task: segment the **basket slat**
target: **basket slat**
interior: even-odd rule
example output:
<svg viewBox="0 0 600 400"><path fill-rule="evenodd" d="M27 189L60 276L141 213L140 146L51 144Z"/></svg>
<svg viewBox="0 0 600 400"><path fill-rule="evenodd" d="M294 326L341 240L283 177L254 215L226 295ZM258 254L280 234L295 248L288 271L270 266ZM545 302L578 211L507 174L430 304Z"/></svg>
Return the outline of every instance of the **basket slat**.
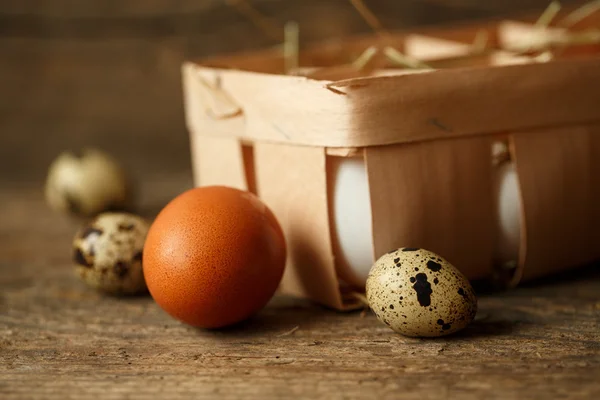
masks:
<svg viewBox="0 0 600 400"><path fill-rule="evenodd" d="M353 116L349 138L368 145L406 142L518 130L529 128L599 120L598 107L600 103L600 58L593 59L561 61L552 63L513 65L494 67L453 69L394 77L362 78L336 83L336 88L347 93L352 100Z"/></svg>
<svg viewBox="0 0 600 400"><path fill-rule="evenodd" d="M443 255L471 279L481 278L491 274L494 231L492 188L491 138L481 137L429 142L416 144L374 147L365 149L372 209L374 250L376 258L399 247L423 247Z"/></svg>
<svg viewBox="0 0 600 400"><path fill-rule="evenodd" d="M195 104L203 104L198 91L187 90L187 119L191 130L204 132L208 135L239 137L252 140L332 147L358 147L476 135L495 132L524 130L538 127L597 121L600 117L597 110L600 103L600 58L480 68L466 68L442 70L427 73L350 79L336 82L333 89L346 94L337 94L325 88L326 82L297 77L271 75L237 71L212 70L189 63L184 69L187 81L193 81L195 75L219 75L220 87L243 110L243 115L222 119L212 117ZM498 107L508 103L512 107Z"/></svg>
<svg viewBox="0 0 600 400"><path fill-rule="evenodd" d="M280 288L283 293L309 298L336 309L344 309L336 274L330 233L327 196L326 157L324 149L280 144L255 143L255 163L258 193L273 211L285 232L288 249L288 262Z"/></svg>
<svg viewBox="0 0 600 400"><path fill-rule="evenodd" d="M579 126L552 128L513 135L514 154L522 198L525 235L522 236L519 266L522 270L515 276L515 280L521 279L526 280L549 274L594 260L600 255L598 243L598 221L591 216L598 215L597 210L600 199L594 196L594 182L599 180L600 150L597 146L599 138L593 138L589 126Z"/></svg>
<svg viewBox="0 0 600 400"><path fill-rule="evenodd" d="M193 134L191 136L191 143L193 154L193 164L196 183L203 186L216 185L225 185L244 190L248 190L244 167L241 147L239 141L234 138L218 138Z"/></svg>

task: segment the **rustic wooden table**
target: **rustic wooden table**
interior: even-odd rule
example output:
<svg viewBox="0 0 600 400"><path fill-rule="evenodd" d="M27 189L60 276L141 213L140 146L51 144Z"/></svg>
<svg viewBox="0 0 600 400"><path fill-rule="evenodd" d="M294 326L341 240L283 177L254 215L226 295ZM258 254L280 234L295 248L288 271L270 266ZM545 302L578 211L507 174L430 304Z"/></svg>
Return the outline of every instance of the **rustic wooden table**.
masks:
<svg viewBox="0 0 600 400"><path fill-rule="evenodd" d="M593 266L507 292L481 294L477 320L461 334L443 339L408 339L393 333L370 312L338 313L301 300L278 297L255 318L241 326L221 331L204 331L182 325L161 311L150 297L116 298L103 296L88 289L73 274L70 243L78 222L50 212L45 205L39 185L4 185L0 199L0 399L34 398L183 398L189 395L225 398L243 397L264 398L404 398L408 399L443 398L479 399L484 398L600 398L600 269ZM145 198L141 213L151 218L170 194L191 186L187 173L152 178L140 188Z"/></svg>
<svg viewBox="0 0 600 400"><path fill-rule="evenodd" d="M241 326L221 331L205 331L187 327L168 317L146 296L125 299L103 296L86 288L73 274L70 245L80 222L51 212L43 201L43 181L49 162L63 149L88 145L100 146L119 158L140 184L139 212L151 219L172 196L192 186L187 138L183 122L179 76L180 62L189 57L268 44L256 28L217 1L121 1L107 7L105 2L32 1L37 6L27 9L21 1L13 0L0 3L0 220L0 399L10 399L243 397L262 398L452 398L469 399L492 398L600 398L600 269L592 266L505 292L480 292L480 310L476 321L464 332L448 338L430 340L408 339L395 334L368 312L338 313L298 299L278 297L255 318ZM388 26L399 20L395 27L504 14L520 6L543 8L543 0L493 2L436 0L397 2L369 1ZM365 29L364 23L341 2L255 0L262 9L283 20L296 15L312 39ZM325 22L313 17L327 8L340 17Z"/></svg>

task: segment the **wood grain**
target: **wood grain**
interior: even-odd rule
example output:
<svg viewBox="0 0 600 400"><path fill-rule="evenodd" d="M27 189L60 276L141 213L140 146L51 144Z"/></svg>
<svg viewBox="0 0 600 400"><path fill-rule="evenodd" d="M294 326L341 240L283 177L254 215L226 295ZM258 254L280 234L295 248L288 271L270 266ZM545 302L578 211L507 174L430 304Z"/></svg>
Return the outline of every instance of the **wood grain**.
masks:
<svg viewBox="0 0 600 400"><path fill-rule="evenodd" d="M41 184L48 164L62 149L96 144L110 151L130 170L139 183L138 212L150 218L175 195L192 186L189 140L184 124L179 72L181 61L190 57L267 44L251 24L228 11L218 1L112 0L77 2L62 0L0 1L0 324L0 399L240 398L395 399L462 398L590 399L600 397L600 272L596 265L504 293L481 294L479 319L462 334L439 340L406 339L393 333L370 313L336 313L306 302L278 297L252 321L232 329L212 332L189 328L168 317L147 296L123 299L102 296L86 288L74 275L70 258L71 239L81 222L50 213L43 200ZM545 0L482 2L477 0L392 2L373 0L375 11L398 26L497 14L526 7L545 7ZM344 2L253 0L261 9L283 19L296 15L302 24L315 20L311 38L367 29ZM339 20L317 21L314 10L320 6L338 10Z"/></svg>
<svg viewBox="0 0 600 400"><path fill-rule="evenodd" d="M374 256L375 260L387 253L400 247L422 247L441 255L460 270L469 279L480 279L492 275L494 240L494 205L492 180L493 172L490 158L492 138L487 137L478 137L436 141L405 145L367 147L365 151L365 160L369 182L372 216Z"/></svg>
<svg viewBox="0 0 600 400"><path fill-rule="evenodd" d="M520 258L519 275L526 279L559 270L566 265L578 265L598 257L597 229L596 222L593 217L597 205L593 190L596 170L593 159L595 149L593 145L595 139L592 135L600 124L556 128L548 128L526 134L513 134L515 164L517 170L522 200L525 236L521 238L521 247L524 251ZM547 243L560 243L560 247L549 253L547 248Z"/></svg>
<svg viewBox="0 0 600 400"><path fill-rule="evenodd" d="M45 170L36 166L38 161L45 166L65 147L78 148L87 144L99 146L126 160L127 165L140 177L144 171L159 172L167 166L189 169L188 140L183 118L180 67L183 60L227 52L273 45L251 22L226 6L222 0L151 0L92 0L81 2L66 0L3 0L0 7L0 174L12 181L44 179ZM547 4L546 0L483 2L477 0L449 1L436 0L391 2L384 0L369 0L369 5L387 27L393 29L502 15L532 9L541 11ZM368 28L346 1L288 0L251 0L259 10L282 22L294 18L300 23L302 42L333 38L347 33L368 32Z"/></svg>
<svg viewBox="0 0 600 400"><path fill-rule="evenodd" d="M268 141L311 146L358 147L463 137L576 123L597 121L600 101L600 59L595 56L583 59L563 60L550 63L534 63L488 68L481 67L448 69L392 76L362 77L330 82L280 75L269 75L236 70L216 69L186 62L186 117L190 128L202 135L238 137L252 141ZM231 113L225 118L207 112L219 97L235 100L224 110L239 109L239 113ZM221 82L221 87L210 94L196 80L207 81L210 75ZM498 108L498 103L507 104Z"/></svg>
<svg viewBox="0 0 600 400"><path fill-rule="evenodd" d="M287 262L280 288L282 292L306 298L311 298L331 307L342 309L342 300L338 287L339 283L336 274L329 227L329 212L327 204L327 191L326 158L324 148L306 147L268 143L255 143L254 154L257 188L257 193L269 206L278 220L286 238L287 252Z"/></svg>
<svg viewBox="0 0 600 400"><path fill-rule="evenodd" d="M596 266L507 292L481 294L478 319L462 334L437 340L408 339L395 334L368 312L336 313L300 300L278 297L252 321L224 331L202 331L185 326L168 317L148 297L116 298L102 296L86 288L74 275L70 259L70 242L78 223L49 212L36 185L6 185L0 196L0 321L0 395L1 399L175 398L230 398L397 399L462 398L592 399L600 397L600 269ZM145 215L150 216L169 196L191 185L187 174L176 174L149 180L142 187Z"/></svg>

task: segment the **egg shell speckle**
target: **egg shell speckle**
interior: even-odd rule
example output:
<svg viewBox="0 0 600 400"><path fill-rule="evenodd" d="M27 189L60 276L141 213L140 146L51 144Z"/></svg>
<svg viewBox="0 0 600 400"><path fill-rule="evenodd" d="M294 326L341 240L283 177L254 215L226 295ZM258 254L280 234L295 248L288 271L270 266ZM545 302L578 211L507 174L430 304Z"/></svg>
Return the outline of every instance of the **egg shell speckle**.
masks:
<svg viewBox="0 0 600 400"><path fill-rule="evenodd" d="M132 214L110 212L101 214L80 230L74 238L73 247L73 258L76 265L76 274L90 287L112 294L133 294L147 291L143 273L142 261L143 247L149 227L147 222L142 218Z"/></svg>
<svg viewBox="0 0 600 400"><path fill-rule="evenodd" d="M371 308L382 322L395 331L406 336L419 337L435 337L449 335L466 327L475 317L477 310L477 300L474 290L466 277L446 260L434 253L423 249L409 248L402 248L381 256L373 266L367 279L366 294Z"/></svg>

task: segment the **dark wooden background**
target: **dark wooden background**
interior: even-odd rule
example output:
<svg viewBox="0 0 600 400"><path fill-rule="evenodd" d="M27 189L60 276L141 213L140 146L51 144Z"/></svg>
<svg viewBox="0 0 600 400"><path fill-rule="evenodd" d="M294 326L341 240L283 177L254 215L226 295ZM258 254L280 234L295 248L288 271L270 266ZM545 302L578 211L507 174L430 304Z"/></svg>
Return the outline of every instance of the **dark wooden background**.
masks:
<svg viewBox="0 0 600 400"><path fill-rule="evenodd" d="M140 191L139 212L150 219L174 195L192 185L187 133L184 125L179 67L185 59L273 44L251 23L217 0L0 0L0 399L240 398L393 399L463 398L600 399L600 270L595 265L504 292L480 291L480 309L475 323L457 336L435 340L408 339L393 333L369 312L336 313L305 301L278 297L253 320L229 330L210 332L189 328L165 315L148 296L122 299L103 296L87 288L74 277L70 250L72 238L80 222L51 212L44 202L42 186L49 162L62 150L97 145L118 157L138 181ZM387 27L400 29L477 18L499 17L529 10L542 12L547 0L404 0L400 1L366 0ZM282 22L294 18L300 23L303 40L310 41L369 30L345 0L253 0L259 10Z"/></svg>
<svg viewBox="0 0 600 400"><path fill-rule="evenodd" d="M186 59L274 44L248 20L219 0L1 0L0 7L0 170L4 180L19 181L28 180L39 181L44 178L46 165L63 149L94 145L107 149L119 157L136 176L178 169L189 170L189 151L183 116L180 76L180 64ZM366 0L388 29L395 29L512 14L532 10L540 13L550 1L546 0ZM346 0L250 0L260 11L282 23L293 18L299 22L303 41L311 41L350 33L365 32L370 30Z"/></svg>

